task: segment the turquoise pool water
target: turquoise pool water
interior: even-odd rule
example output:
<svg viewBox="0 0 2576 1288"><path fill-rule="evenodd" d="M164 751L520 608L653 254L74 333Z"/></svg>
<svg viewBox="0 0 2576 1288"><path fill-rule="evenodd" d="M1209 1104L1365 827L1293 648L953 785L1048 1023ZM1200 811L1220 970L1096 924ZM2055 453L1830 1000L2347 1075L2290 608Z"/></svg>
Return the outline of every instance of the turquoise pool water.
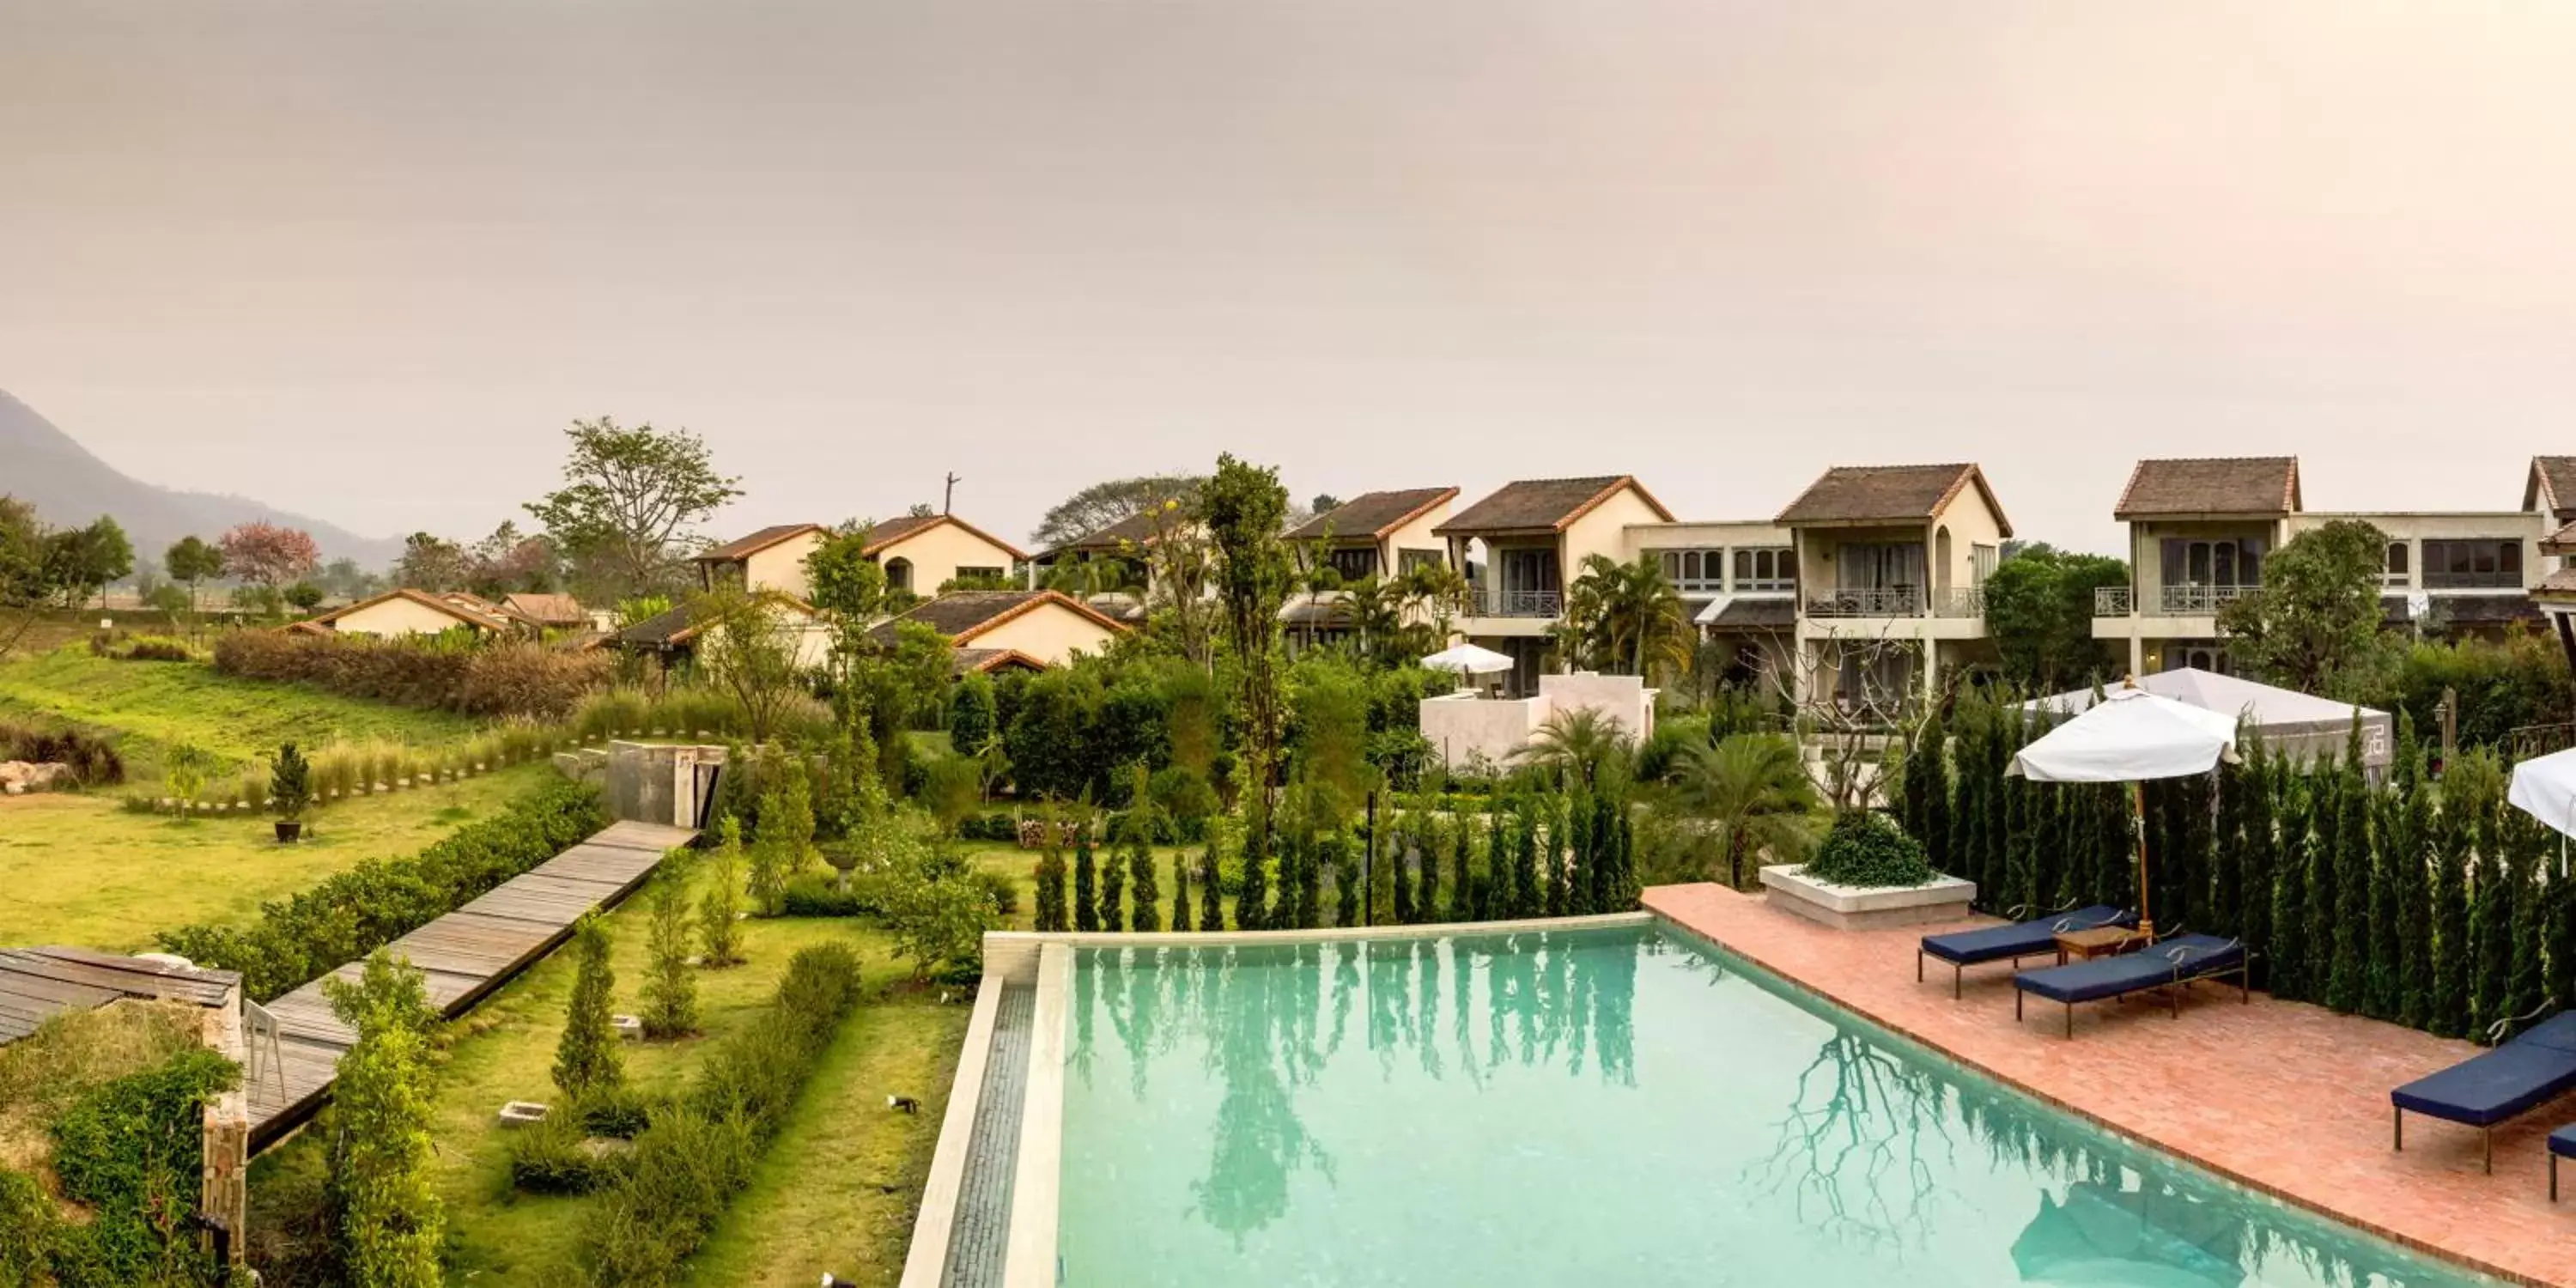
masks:
<svg viewBox="0 0 2576 1288"><path fill-rule="evenodd" d="M2427 1262L2119 1140L1788 989L1754 968L1655 929L1271 948L1082 950L1072 979L1059 1244L1062 1282L1080 1288L1162 1285L1862 1285L1885 1288L2042 1284L2075 1286L2374 1285L2443 1288L2494 1282Z"/></svg>

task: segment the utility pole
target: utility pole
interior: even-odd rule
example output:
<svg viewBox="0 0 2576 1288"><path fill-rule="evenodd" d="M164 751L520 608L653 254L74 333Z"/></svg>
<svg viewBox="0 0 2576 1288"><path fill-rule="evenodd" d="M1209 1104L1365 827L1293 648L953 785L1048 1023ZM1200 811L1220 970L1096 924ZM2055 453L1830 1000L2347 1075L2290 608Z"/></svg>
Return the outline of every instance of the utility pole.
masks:
<svg viewBox="0 0 2576 1288"><path fill-rule="evenodd" d="M955 472L951 471L946 474L945 481L945 489L941 514L948 515L953 514L953 500L954 488L961 479Z"/></svg>

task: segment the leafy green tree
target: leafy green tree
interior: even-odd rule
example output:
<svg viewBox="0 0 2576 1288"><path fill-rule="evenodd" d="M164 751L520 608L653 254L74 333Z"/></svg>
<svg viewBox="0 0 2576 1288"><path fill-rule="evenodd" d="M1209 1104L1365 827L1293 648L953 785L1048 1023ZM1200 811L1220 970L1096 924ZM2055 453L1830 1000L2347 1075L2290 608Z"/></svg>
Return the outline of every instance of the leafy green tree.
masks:
<svg viewBox="0 0 2576 1288"><path fill-rule="evenodd" d="M1248 819L1252 834L1246 846L1248 868L1257 866L1249 856L1267 854L1273 825L1271 794L1277 783L1284 720L1281 700L1279 618L1292 585L1293 564L1280 538L1288 501L1274 469L1253 466L1228 455L1220 455L1216 472L1200 492L1201 511L1218 554L1216 584L1237 669L1237 698L1234 714L1240 726L1245 785L1254 800Z"/></svg>
<svg viewBox="0 0 2576 1288"><path fill-rule="evenodd" d="M696 1031L698 1018L697 991L694 973L689 962L691 933L687 895L688 852L676 851L664 859L663 870L656 874L647 896L647 973L642 993L641 1021L646 1037L673 1038Z"/></svg>
<svg viewBox="0 0 2576 1288"><path fill-rule="evenodd" d="M789 853L787 847L764 836L753 841L749 849L748 891L754 908L760 915L774 917L783 913L785 888L791 873L788 866Z"/></svg>
<svg viewBox="0 0 2576 1288"><path fill-rule="evenodd" d="M993 743L998 733L998 725L994 689L989 677L981 673L971 673L957 680L950 698L948 729L952 746L960 755L977 756Z"/></svg>
<svg viewBox="0 0 2576 1288"><path fill-rule="evenodd" d="M2425 780L2426 757L2411 720L2401 716L2401 737L2393 791L2387 793L2389 824L2383 831L2380 850L2396 886L2397 918L2396 1021L2413 1028L2430 1028L2434 1020L2434 863L2432 858L2433 794Z"/></svg>
<svg viewBox="0 0 2576 1288"><path fill-rule="evenodd" d="M612 1014L615 979L610 962L610 939L598 913L585 915L575 930L576 975L567 1010L567 1020L557 1048L551 1077L564 1096L576 1106L596 1093L613 1090L623 1084L624 1071Z"/></svg>
<svg viewBox="0 0 2576 1288"><path fill-rule="evenodd" d="M564 486L525 506L564 554L583 569L597 598L613 600L672 585L683 554L696 539L695 528L741 494L737 478L719 474L702 439L686 430L660 431L647 422L628 429L604 417L594 421L575 421L565 432L570 451L563 470Z"/></svg>
<svg viewBox="0 0 2576 1288"><path fill-rule="evenodd" d="M744 732L755 745L768 743L790 707L804 691L797 624L778 594L723 586L692 599L689 612L699 670L732 699L742 718Z"/></svg>
<svg viewBox="0 0 2576 1288"><path fill-rule="evenodd" d="M997 924L999 916L994 897L984 884L952 866L927 845L900 846L881 883L885 908L884 922L897 956L911 960L916 980L941 970L967 975L980 972L982 936Z"/></svg>
<svg viewBox="0 0 2576 1288"><path fill-rule="evenodd" d="M281 595L285 602L299 611L309 613L318 608L325 598L325 593L322 588L309 581L299 581L283 589Z"/></svg>
<svg viewBox="0 0 2576 1288"><path fill-rule="evenodd" d="M85 527L59 530L47 539L46 558L55 565L54 579L63 587L67 607L76 607L92 593L103 594L106 586L133 573L134 551L124 530L111 516L101 516Z"/></svg>
<svg viewBox="0 0 2576 1288"><path fill-rule="evenodd" d="M2128 585L2130 572L2123 560L2060 550L2042 542L2016 547L1988 576L1982 589L1988 633L1995 643L2006 681L2023 689L2053 692L2098 678L2108 671L2104 646L2093 636L2096 590Z"/></svg>
<svg viewBox="0 0 2576 1288"><path fill-rule="evenodd" d="M1396 924L1416 924L1419 918L1415 908L1414 885L1409 875L1418 858L1421 844L1421 823L1411 819L1389 829L1391 844L1385 861L1394 869L1392 882L1393 910Z"/></svg>
<svg viewBox="0 0 2576 1288"><path fill-rule="evenodd" d="M339 1245L349 1283L367 1288L435 1288L443 1282L438 1259L445 1232L445 1214L433 1182L432 1091L429 1032L435 1021L420 973L381 947L369 956L355 983L327 977L322 985L335 1015L355 1032L356 1040L338 1061L333 1092L329 1169Z"/></svg>
<svg viewBox="0 0 2576 1288"><path fill-rule="evenodd" d="M2221 606L2216 620L2232 661L2269 681L2309 693L2356 696L2374 670L2393 660L2381 643L2384 613L2380 600L2386 558L2387 536L2374 526L2360 520L2334 520L2293 537L2263 562L2261 587Z"/></svg>
<svg viewBox="0 0 2576 1288"><path fill-rule="evenodd" d="M1071 929L1067 887L1068 874L1061 843L1062 829L1060 821L1050 811L1041 821L1042 836L1040 856L1036 863L1034 928L1039 932L1060 933Z"/></svg>
<svg viewBox="0 0 2576 1288"><path fill-rule="evenodd" d="M1073 881L1073 907L1074 929L1085 934L1099 931L1102 927L1097 865L1092 844L1092 823L1086 812L1075 822L1075 849Z"/></svg>
<svg viewBox="0 0 2576 1288"><path fill-rule="evenodd" d="M717 969L742 962L738 920L743 877L743 843L739 818L728 814L718 824L719 843L710 857L708 887L701 898L698 910L698 929L701 961L708 967Z"/></svg>
<svg viewBox="0 0 2576 1288"><path fill-rule="evenodd" d="M1088 536L1171 498L1186 501L1194 497L1203 480L1190 475L1164 474L1107 480L1086 486L1048 509L1030 538L1037 548L1048 551Z"/></svg>
<svg viewBox="0 0 2576 1288"><path fill-rule="evenodd" d="M188 593L188 611L196 612L198 594L202 582L222 576L224 563L220 550L197 536L191 535L182 538L167 548L164 555L164 570L171 580L185 586Z"/></svg>

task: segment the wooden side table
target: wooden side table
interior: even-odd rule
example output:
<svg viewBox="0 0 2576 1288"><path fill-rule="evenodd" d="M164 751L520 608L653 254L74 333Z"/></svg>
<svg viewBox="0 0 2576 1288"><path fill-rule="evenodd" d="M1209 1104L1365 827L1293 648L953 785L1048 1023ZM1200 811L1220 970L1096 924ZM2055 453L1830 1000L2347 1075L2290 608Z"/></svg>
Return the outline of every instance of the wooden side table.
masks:
<svg viewBox="0 0 2576 1288"><path fill-rule="evenodd" d="M2115 925L2095 928L2060 932L2054 935L2058 963L2064 966L2070 959L2086 960L2123 953L2144 945L2145 937L2133 929Z"/></svg>

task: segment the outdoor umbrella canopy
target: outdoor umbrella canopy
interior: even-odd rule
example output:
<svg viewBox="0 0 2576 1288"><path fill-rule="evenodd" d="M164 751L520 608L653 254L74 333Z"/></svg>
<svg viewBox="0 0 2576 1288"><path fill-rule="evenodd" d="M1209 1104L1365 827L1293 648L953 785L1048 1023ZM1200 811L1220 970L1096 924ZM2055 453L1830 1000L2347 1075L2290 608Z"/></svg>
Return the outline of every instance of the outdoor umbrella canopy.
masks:
<svg viewBox="0 0 2576 1288"><path fill-rule="evenodd" d="M2386 770L2393 755L2394 718L2387 712L2188 666L2138 677L2130 682L2139 689L2242 722L2247 729L2260 734L2268 751L2304 764L2323 756L2340 756L2357 722L2362 735L2362 765L2371 772ZM2089 687L2025 702L2023 710L2063 716L2088 710L2097 699Z"/></svg>
<svg viewBox="0 0 2576 1288"><path fill-rule="evenodd" d="M1421 665L1427 668L1469 675L1494 673L1511 670L1516 662L1509 656L1468 643L1462 643L1421 659Z"/></svg>
<svg viewBox="0 0 2576 1288"><path fill-rule="evenodd" d="M2236 726L2232 717L2150 693L2131 683L2049 731L2019 751L2006 773L2041 782L2141 784L2132 797L2139 821L2138 878L2140 932L2152 940L2155 932L2148 902L2148 857L2145 846L2143 781L2203 774L2234 758Z"/></svg>
<svg viewBox="0 0 2576 1288"><path fill-rule="evenodd" d="M2576 836L2576 748L2517 763L2511 771L2508 802L2565 836ZM2561 872L2566 870L2566 845L2561 841Z"/></svg>

